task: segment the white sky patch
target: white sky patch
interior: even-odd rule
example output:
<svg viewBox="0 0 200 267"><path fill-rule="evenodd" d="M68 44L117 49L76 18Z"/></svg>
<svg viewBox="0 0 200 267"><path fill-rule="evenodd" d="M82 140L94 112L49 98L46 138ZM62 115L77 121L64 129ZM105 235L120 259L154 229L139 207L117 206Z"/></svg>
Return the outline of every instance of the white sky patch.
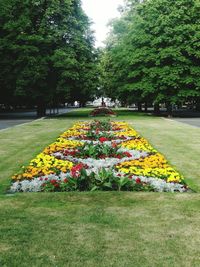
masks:
<svg viewBox="0 0 200 267"><path fill-rule="evenodd" d="M124 0L82 0L82 6L84 10L88 16L92 21L94 24L92 25L92 29L94 29L96 38L96 45L97 47L102 46L104 46L103 41L105 41L107 34L109 31L109 27L107 27L108 22L112 19L118 17L119 17L119 13L117 9L120 5L123 5Z"/></svg>

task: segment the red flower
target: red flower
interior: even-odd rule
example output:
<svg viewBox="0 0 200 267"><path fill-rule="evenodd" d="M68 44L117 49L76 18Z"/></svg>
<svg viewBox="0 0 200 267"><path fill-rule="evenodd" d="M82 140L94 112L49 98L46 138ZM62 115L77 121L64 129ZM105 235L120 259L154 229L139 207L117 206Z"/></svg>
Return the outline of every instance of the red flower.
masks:
<svg viewBox="0 0 200 267"><path fill-rule="evenodd" d="M100 136L99 141L102 143L109 140L109 139L105 137L101 137Z"/></svg>
<svg viewBox="0 0 200 267"><path fill-rule="evenodd" d="M128 152L124 152L123 155L128 157L132 157L132 155Z"/></svg>
<svg viewBox="0 0 200 267"><path fill-rule="evenodd" d="M49 182L54 185L55 184L57 183L57 180L54 179Z"/></svg>
<svg viewBox="0 0 200 267"><path fill-rule="evenodd" d="M68 181L68 179L66 178L62 181L65 183L69 182Z"/></svg>
<svg viewBox="0 0 200 267"><path fill-rule="evenodd" d="M84 164L81 163L75 166L71 169L71 173L72 177L79 177L80 175L81 168L82 170L84 168Z"/></svg>
<svg viewBox="0 0 200 267"><path fill-rule="evenodd" d="M76 151L71 151L70 154L71 156L75 156L76 155Z"/></svg>
<svg viewBox="0 0 200 267"><path fill-rule="evenodd" d="M73 167L77 169L76 170L80 171L80 170L84 168L84 164L81 163Z"/></svg>
<svg viewBox="0 0 200 267"><path fill-rule="evenodd" d="M136 178L135 180L136 184L140 184L141 183L141 179L140 178Z"/></svg>

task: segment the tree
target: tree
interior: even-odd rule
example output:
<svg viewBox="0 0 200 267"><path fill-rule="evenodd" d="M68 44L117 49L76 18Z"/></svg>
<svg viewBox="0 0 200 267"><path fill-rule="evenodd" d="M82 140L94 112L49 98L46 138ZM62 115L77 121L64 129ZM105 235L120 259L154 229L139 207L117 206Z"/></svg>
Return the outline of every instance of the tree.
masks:
<svg viewBox="0 0 200 267"><path fill-rule="evenodd" d="M200 66L199 41L198 43L200 28L200 4L199 0L180 0L176 1L170 0L150 0L148 1L127 1L127 5L122 14L121 18L113 24L113 28L112 35L109 39L106 51L109 55L109 64L115 66L114 70L116 78L115 83L118 88L118 93L123 92L125 96L132 94L139 101L148 101L156 103L165 102L170 113L171 104L190 99L194 100L198 102L200 95ZM119 29L123 26L125 30L123 34Z"/></svg>
<svg viewBox="0 0 200 267"><path fill-rule="evenodd" d="M93 34L90 30L90 23L83 11L79 0L42 0L38 1L28 0L24 1L14 0L0 0L0 15L1 19L0 32L0 81L2 81L2 95L6 92L5 96L3 100L9 103L14 96L15 101L30 102L37 105L38 116L45 115L46 104L54 104L60 102L72 101L76 97L89 98L88 95L92 95L95 89L95 84L91 83L93 75L95 71L95 62L96 58L95 51L93 44ZM87 92L91 89L92 93Z"/></svg>

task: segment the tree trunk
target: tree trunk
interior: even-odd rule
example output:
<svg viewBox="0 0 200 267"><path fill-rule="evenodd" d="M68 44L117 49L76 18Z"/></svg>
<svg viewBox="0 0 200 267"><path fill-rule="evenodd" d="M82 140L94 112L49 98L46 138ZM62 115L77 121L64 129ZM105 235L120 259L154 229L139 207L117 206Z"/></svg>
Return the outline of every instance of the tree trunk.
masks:
<svg viewBox="0 0 200 267"><path fill-rule="evenodd" d="M145 112L148 112L148 104L149 103L145 102Z"/></svg>
<svg viewBox="0 0 200 267"><path fill-rule="evenodd" d="M44 117L46 114L46 106L44 101L40 100L39 102L38 100L37 109L37 117Z"/></svg>
<svg viewBox="0 0 200 267"><path fill-rule="evenodd" d="M141 112L142 110L142 106L141 102L138 102L138 111Z"/></svg>
<svg viewBox="0 0 200 267"><path fill-rule="evenodd" d="M168 117L172 117L173 113L172 104L171 103L167 103L167 107L166 105L167 109L167 113Z"/></svg>
<svg viewBox="0 0 200 267"><path fill-rule="evenodd" d="M154 106L154 112L157 114L161 113L160 112L160 107L158 103L155 103Z"/></svg>
<svg viewBox="0 0 200 267"><path fill-rule="evenodd" d="M200 99L197 99L196 104L196 111L200 111Z"/></svg>
<svg viewBox="0 0 200 267"><path fill-rule="evenodd" d="M85 107L85 103L81 101L80 102L80 107Z"/></svg>

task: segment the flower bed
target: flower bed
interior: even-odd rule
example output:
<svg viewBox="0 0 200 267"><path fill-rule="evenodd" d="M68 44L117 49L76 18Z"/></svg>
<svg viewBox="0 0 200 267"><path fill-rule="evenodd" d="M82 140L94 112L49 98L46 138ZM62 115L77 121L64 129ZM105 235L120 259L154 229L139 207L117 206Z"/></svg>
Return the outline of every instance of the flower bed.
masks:
<svg viewBox="0 0 200 267"><path fill-rule="evenodd" d="M168 163L166 159L149 144L147 140L143 138L132 128L127 124L123 122L96 121L90 122L79 122L60 136L57 141L45 148L44 151L34 158L27 167L23 167L20 173L14 175L12 178L11 192L31 192L48 191L52 192L57 191L85 191L104 190L133 191L184 192L188 190L183 177Z"/></svg>
<svg viewBox="0 0 200 267"><path fill-rule="evenodd" d="M98 107L100 108L96 108L93 110L92 111L90 114L90 116L95 116L93 117L98 116L111 116L115 117L116 115L116 113L111 109L107 107Z"/></svg>

